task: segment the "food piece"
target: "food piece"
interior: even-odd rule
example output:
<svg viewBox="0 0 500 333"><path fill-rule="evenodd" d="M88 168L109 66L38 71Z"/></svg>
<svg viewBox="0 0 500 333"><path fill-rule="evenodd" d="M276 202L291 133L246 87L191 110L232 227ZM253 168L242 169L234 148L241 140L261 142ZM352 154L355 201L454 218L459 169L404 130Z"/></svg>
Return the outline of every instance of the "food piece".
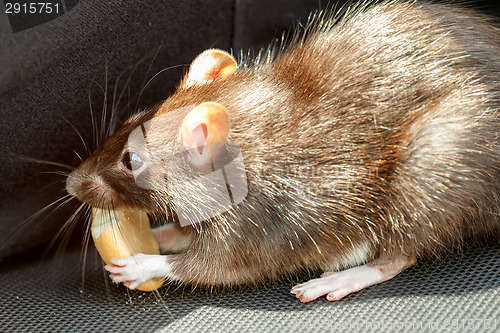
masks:
<svg viewBox="0 0 500 333"><path fill-rule="evenodd" d="M126 258L131 256L136 253L151 254L160 254L159 246L155 239L151 230L147 214L139 210L106 210L93 208L93 218L91 231L95 245L99 253L106 264L110 264L110 259L114 257L119 258ZM158 289L163 284L164 279L154 278L135 288L142 291L152 291Z"/></svg>

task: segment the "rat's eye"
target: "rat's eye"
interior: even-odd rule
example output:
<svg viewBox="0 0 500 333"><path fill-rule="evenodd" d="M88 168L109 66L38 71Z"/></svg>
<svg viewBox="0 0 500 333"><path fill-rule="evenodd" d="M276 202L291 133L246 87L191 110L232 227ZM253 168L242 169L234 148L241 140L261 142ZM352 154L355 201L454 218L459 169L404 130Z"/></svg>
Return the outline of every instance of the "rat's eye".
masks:
<svg viewBox="0 0 500 333"><path fill-rule="evenodd" d="M123 156L122 162L129 170L134 171L140 169L144 164L144 159L136 153L134 152L127 152L124 157Z"/></svg>

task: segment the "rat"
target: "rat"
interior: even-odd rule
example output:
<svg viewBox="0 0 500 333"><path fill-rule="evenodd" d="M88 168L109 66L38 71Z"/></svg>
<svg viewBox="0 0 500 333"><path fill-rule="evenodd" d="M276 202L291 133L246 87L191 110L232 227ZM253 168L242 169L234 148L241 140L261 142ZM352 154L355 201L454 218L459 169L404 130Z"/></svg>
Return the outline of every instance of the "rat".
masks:
<svg viewBox="0 0 500 333"><path fill-rule="evenodd" d="M341 16L323 13L307 25L308 34L298 32L287 47L271 49L267 56L237 62L229 52L211 49L197 56L175 92L159 105L133 115L66 179L67 192L91 206L108 209L141 209L152 215L172 217L176 221L153 231L162 251L175 251L165 255L136 254L128 258L115 258L105 267L113 281L133 289L150 278L159 277L189 285L226 287L257 284L305 269L322 269L322 276L293 287L291 291L302 303L324 296L331 301L392 278L423 257L459 248L467 238L497 236L500 228L500 142L500 32L486 17L469 10L446 5L411 1L386 1L378 4L354 6ZM201 181L216 170L213 162L228 154L227 142L238 148L244 167L235 168L246 185L243 198L204 218L193 219L197 212L217 206L224 193L237 188ZM195 222L179 224L182 213ZM129 139L138 134L142 144ZM138 175L146 179L144 187Z"/></svg>

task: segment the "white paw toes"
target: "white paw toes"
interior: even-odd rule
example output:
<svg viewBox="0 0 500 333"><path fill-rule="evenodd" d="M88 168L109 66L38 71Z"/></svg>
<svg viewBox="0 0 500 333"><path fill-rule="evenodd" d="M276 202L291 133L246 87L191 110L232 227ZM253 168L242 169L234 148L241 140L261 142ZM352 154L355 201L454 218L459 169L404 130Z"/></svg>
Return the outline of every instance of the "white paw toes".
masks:
<svg viewBox="0 0 500 333"><path fill-rule="evenodd" d="M169 269L165 269L168 265L165 256L157 255L136 254L136 255L126 258L114 258L110 259L110 264L103 266L110 273L110 278L116 283L124 283L124 285L131 289L135 289L141 284L154 277L161 277Z"/></svg>
<svg viewBox="0 0 500 333"><path fill-rule="evenodd" d="M291 293L295 294L298 299L302 302L309 302L318 298L324 295L328 295L327 299L332 300L340 299L342 297L337 297L337 293L342 286L342 281L336 275L330 274L327 276L311 280L305 283L293 287ZM344 293L340 292L339 295Z"/></svg>
<svg viewBox="0 0 500 333"><path fill-rule="evenodd" d="M293 287L291 291L302 302L308 302L322 296L326 295L327 300L332 301L339 300L347 295L365 288L382 282L392 278L404 269L415 262L404 257L398 258L392 260L381 258L375 260L365 265L352 268L339 272L324 272L321 277Z"/></svg>
<svg viewBox="0 0 500 333"><path fill-rule="evenodd" d="M327 294L327 300L331 301L335 301L340 299L351 293L358 291L366 287L379 282L377 278L378 271L371 269L362 266L339 272L325 272L321 277L296 286L292 288L291 293L295 294L298 299L302 302L308 302L316 299Z"/></svg>

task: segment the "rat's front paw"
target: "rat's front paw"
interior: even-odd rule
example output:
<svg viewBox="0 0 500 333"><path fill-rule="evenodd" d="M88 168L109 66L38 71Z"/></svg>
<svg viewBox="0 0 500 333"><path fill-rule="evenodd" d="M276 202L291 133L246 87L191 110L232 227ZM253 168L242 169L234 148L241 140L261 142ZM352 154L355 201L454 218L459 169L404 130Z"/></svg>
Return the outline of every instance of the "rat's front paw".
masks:
<svg viewBox="0 0 500 333"><path fill-rule="evenodd" d="M127 258L111 258L110 263L104 267L110 273L110 278L117 283L123 282L125 286L133 290L143 283L155 277L162 278L170 274L171 268L167 261L167 257L160 255L153 255L137 254Z"/></svg>

